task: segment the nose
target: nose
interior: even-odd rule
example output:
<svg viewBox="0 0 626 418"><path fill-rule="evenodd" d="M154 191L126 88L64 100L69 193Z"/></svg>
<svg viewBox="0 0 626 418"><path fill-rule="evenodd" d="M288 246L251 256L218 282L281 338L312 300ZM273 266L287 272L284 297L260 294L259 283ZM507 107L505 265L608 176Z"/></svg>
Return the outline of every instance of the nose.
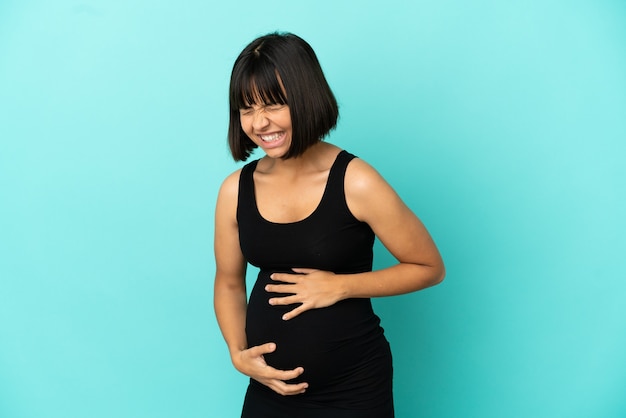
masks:
<svg viewBox="0 0 626 418"><path fill-rule="evenodd" d="M261 130L269 125L269 121L266 116L265 112L261 109L255 111L253 117L252 124L253 128L257 130Z"/></svg>

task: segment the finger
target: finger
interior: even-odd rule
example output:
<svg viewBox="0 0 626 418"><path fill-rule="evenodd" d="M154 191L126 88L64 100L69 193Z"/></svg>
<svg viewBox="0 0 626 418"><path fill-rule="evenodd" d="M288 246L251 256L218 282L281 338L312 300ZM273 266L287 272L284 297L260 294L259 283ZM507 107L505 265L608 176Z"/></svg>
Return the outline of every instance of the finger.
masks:
<svg viewBox="0 0 626 418"><path fill-rule="evenodd" d="M285 284L273 285L269 284L265 286L265 290L268 292L277 293L294 293L294 287L295 281L291 284Z"/></svg>
<svg viewBox="0 0 626 418"><path fill-rule="evenodd" d="M280 306L296 304L298 303L302 303L302 299L301 301L297 296L287 296L283 297L277 297L269 299L269 304L273 306Z"/></svg>
<svg viewBox="0 0 626 418"><path fill-rule="evenodd" d="M300 376L304 371L304 367L298 367L294 369L290 370L280 370L270 366L266 366L258 375L268 380L275 380L286 381L294 379Z"/></svg>
<svg viewBox="0 0 626 418"><path fill-rule="evenodd" d="M293 271L300 274L309 274L320 271L321 270L309 268L292 268L292 272Z"/></svg>
<svg viewBox="0 0 626 418"><path fill-rule="evenodd" d="M296 283L301 279L303 275L299 273L272 273L274 274L270 275L270 279L286 283L292 283L290 284Z"/></svg>
<svg viewBox="0 0 626 418"><path fill-rule="evenodd" d="M294 379L300 376L304 371L304 367L298 367L292 370L280 370L270 367L268 367L266 378L274 379L282 381L286 381Z"/></svg>
<svg viewBox="0 0 626 418"><path fill-rule="evenodd" d="M286 283L296 283L298 279L299 274L279 273L273 273L270 277L271 280L278 281Z"/></svg>
<svg viewBox="0 0 626 418"><path fill-rule="evenodd" d="M308 383L288 384L279 380L271 379L269 380L261 380L260 382L268 387L277 393L284 396L294 395L302 393L308 388Z"/></svg>
<svg viewBox="0 0 626 418"><path fill-rule="evenodd" d="M290 384L280 381L276 381L274 384L273 390L282 395L287 396L300 394L305 392L308 387L308 383Z"/></svg>
<svg viewBox="0 0 626 418"><path fill-rule="evenodd" d="M247 351L249 356L254 357L259 357L263 355L264 354L270 353L276 350L276 344L272 342L257 346L254 346L246 350Z"/></svg>
<svg viewBox="0 0 626 418"><path fill-rule="evenodd" d="M310 309L303 304L301 304L301 305L294 309L288 312L282 316L282 319L286 321L294 318L306 311Z"/></svg>

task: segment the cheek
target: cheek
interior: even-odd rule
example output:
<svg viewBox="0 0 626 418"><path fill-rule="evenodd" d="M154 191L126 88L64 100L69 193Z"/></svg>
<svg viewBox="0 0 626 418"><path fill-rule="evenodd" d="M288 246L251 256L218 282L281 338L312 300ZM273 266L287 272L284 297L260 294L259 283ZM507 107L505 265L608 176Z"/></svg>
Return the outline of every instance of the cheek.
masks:
<svg viewBox="0 0 626 418"><path fill-rule="evenodd" d="M242 118L244 117L240 118L240 125L243 131L247 134L249 134L251 128L251 124L248 118Z"/></svg>

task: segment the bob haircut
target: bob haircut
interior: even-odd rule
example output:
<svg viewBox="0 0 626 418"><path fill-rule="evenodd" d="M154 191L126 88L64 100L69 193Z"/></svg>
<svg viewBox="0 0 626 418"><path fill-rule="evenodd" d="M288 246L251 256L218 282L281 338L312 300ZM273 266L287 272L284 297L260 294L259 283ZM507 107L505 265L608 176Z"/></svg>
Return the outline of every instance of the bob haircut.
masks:
<svg viewBox="0 0 626 418"><path fill-rule="evenodd" d="M231 76L229 93L230 113L228 140L231 153L235 161L245 161L257 146L250 140L242 129L240 119L240 109L255 105L288 105L292 124L292 141L289 151L281 158L285 159L300 156L311 146L320 141L336 126L338 117L338 104L326 80L316 55L308 43L294 34L276 32L255 39L240 54L234 64Z"/></svg>

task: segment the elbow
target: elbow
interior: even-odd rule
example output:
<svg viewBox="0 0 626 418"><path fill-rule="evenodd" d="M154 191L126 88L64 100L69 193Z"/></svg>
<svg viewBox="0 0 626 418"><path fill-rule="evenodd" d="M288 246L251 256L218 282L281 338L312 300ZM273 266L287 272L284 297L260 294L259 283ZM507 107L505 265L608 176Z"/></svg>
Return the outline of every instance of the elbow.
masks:
<svg viewBox="0 0 626 418"><path fill-rule="evenodd" d="M446 270L444 265L442 263L441 266L438 272L439 273L435 284L437 284L441 283L444 279L446 275Z"/></svg>
<svg viewBox="0 0 626 418"><path fill-rule="evenodd" d="M444 265L442 261L432 267L433 273L432 275L431 286L434 286L440 283L444 280L446 274L446 270Z"/></svg>
<svg viewBox="0 0 626 418"><path fill-rule="evenodd" d="M443 263L431 263L427 264L421 263L415 265L418 269L416 272L413 291L424 289L437 285L444 280L446 272Z"/></svg>

